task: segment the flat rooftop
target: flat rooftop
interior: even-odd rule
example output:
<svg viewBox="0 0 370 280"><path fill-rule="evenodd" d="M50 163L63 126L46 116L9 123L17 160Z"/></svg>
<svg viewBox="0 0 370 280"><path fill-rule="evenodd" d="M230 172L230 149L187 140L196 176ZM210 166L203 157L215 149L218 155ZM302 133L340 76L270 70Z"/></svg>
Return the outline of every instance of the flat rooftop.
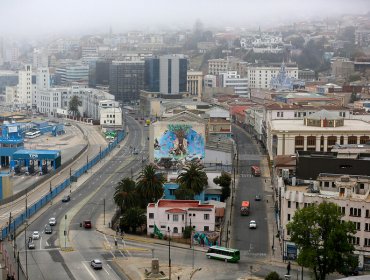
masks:
<svg viewBox="0 0 370 280"><path fill-rule="evenodd" d="M314 131L318 131L337 132L342 131L347 132L351 131L352 132L361 132L365 131L370 132L370 124L361 120L354 120L344 119L344 125L339 127L325 127L305 126L303 120L271 120L271 130L278 131L301 131L299 132L305 131L309 132Z"/></svg>

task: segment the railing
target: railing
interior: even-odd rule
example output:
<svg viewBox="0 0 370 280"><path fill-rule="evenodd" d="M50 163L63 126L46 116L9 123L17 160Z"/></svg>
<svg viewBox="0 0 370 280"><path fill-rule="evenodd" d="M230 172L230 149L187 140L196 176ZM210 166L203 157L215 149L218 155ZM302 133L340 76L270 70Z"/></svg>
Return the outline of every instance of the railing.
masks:
<svg viewBox="0 0 370 280"><path fill-rule="evenodd" d="M67 179L63 182L54 188L52 188L50 192L42 197L36 202L28 207L27 210L21 213L16 217L13 220L8 226L1 229L1 240L4 240L10 233L15 231L18 227L24 224L25 220L30 218L44 206L47 204L69 186L71 185L71 177L78 178L98 163L102 159L108 155L125 137L125 132L119 132L115 141L111 143L109 143L108 147L103 150L90 161L85 165L73 173L70 178Z"/></svg>

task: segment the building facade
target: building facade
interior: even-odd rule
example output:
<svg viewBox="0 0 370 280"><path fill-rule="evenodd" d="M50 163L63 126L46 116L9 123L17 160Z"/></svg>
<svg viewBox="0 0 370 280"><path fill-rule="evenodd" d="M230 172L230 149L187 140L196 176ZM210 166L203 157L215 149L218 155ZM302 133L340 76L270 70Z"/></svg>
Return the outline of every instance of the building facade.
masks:
<svg viewBox="0 0 370 280"><path fill-rule="evenodd" d="M208 204L202 204L198 201L192 200L165 200L161 199L156 203L150 203L147 207L147 234L155 233L154 232L155 225L163 235L169 235L175 237L182 237L185 227L192 225L193 230L209 232L215 230L215 209L214 205Z"/></svg>
<svg viewBox="0 0 370 280"><path fill-rule="evenodd" d="M255 88L266 89L270 88L271 80L278 75L280 70L281 70L281 66L277 66L265 65L267 66L259 65L249 65L247 72L248 80L248 84L250 88ZM285 70L287 76L293 79L298 79L298 66L294 65L285 65Z"/></svg>
<svg viewBox="0 0 370 280"><path fill-rule="evenodd" d="M201 100L202 95L203 85L203 73L199 71L188 71L187 74L187 92L188 92L192 95L198 96Z"/></svg>
<svg viewBox="0 0 370 280"><path fill-rule="evenodd" d="M224 73L220 73L221 82L220 85L222 87L226 87L233 88L236 95L244 96L249 98L250 97L248 85L248 79L246 78L241 78L236 71L228 71Z"/></svg>
<svg viewBox="0 0 370 280"><path fill-rule="evenodd" d="M20 70L19 73L18 90L17 88L19 98L19 102L29 108L31 108L33 104L35 93L36 95L36 85L33 81L32 76L32 65L28 64L24 66L24 70Z"/></svg>
<svg viewBox="0 0 370 280"><path fill-rule="evenodd" d="M368 141L370 134L370 124L361 120L347 119L335 112L330 112L323 110L318 112L308 115L302 120L273 120L268 124L267 143L267 147L270 157L278 155L288 155L295 154L296 151L330 151L336 143L341 145L352 144L363 144Z"/></svg>
<svg viewBox="0 0 370 280"><path fill-rule="evenodd" d="M290 242L290 235L285 226L293 219L296 210L306 207L313 204L319 204L323 202L331 202L337 204L343 216L343 220L354 222L357 231L352 240L355 249L354 253L359 257L359 267L370 271L370 225L369 221L370 215L370 204L369 200L370 182L370 177L362 175L354 175L332 174L323 173L310 183L305 183L293 186L289 185L285 186L282 179L279 180L280 206L280 233L283 243L283 255L289 259L295 259L297 256L297 249L294 243Z"/></svg>
<svg viewBox="0 0 370 280"><path fill-rule="evenodd" d="M68 65L57 68L56 69L55 76L56 80L56 84L61 85L70 85L74 82L87 82L89 77L89 66L87 65Z"/></svg>
<svg viewBox="0 0 370 280"><path fill-rule="evenodd" d="M145 86L145 90L151 92L160 92L161 94L172 95L176 95L187 91L187 58L183 55L177 54L179 55L166 55L145 59L145 75L144 80Z"/></svg>
<svg viewBox="0 0 370 280"><path fill-rule="evenodd" d="M134 100L138 100L140 96L140 92L144 87L144 61L113 61L110 66L109 71L109 89L110 93L114 95L116 101L122 102L128 102Z"/></svg>

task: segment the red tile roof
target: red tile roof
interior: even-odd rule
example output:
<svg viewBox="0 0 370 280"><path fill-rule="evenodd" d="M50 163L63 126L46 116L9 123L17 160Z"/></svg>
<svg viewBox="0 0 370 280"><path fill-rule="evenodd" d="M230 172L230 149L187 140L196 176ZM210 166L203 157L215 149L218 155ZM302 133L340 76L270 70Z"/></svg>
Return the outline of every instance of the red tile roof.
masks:
<svg viewBox="0 0 370 280"><path fill-rule="evenodd" d="M186 213L186 210L185 210L178 208L171 208L173 209L169 209L164 212L168 213Z"/></svg>
<svg viewBox="0 0 370 280"><path fill-rule="evenodd" d="M196 207L198 206L200 202L196 200L168 200L162 199L158 201L158 207Z"/></svg>

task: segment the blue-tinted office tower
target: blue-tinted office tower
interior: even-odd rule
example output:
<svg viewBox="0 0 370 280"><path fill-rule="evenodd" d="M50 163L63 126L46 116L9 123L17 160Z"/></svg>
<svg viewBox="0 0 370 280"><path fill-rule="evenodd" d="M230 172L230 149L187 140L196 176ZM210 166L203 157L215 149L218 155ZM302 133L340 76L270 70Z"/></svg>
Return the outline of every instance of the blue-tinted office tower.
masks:
<svg viewBox="0 0 370 280"><path fill-rule="evenodd" d="M145 70L144 74L145 78L145 90L151 92L159 92L165 95L176 95L186 91L187 81L187 58L183 55L176 54L178 55L168 55L158 56L151 58L145 60Z"/></svg>

